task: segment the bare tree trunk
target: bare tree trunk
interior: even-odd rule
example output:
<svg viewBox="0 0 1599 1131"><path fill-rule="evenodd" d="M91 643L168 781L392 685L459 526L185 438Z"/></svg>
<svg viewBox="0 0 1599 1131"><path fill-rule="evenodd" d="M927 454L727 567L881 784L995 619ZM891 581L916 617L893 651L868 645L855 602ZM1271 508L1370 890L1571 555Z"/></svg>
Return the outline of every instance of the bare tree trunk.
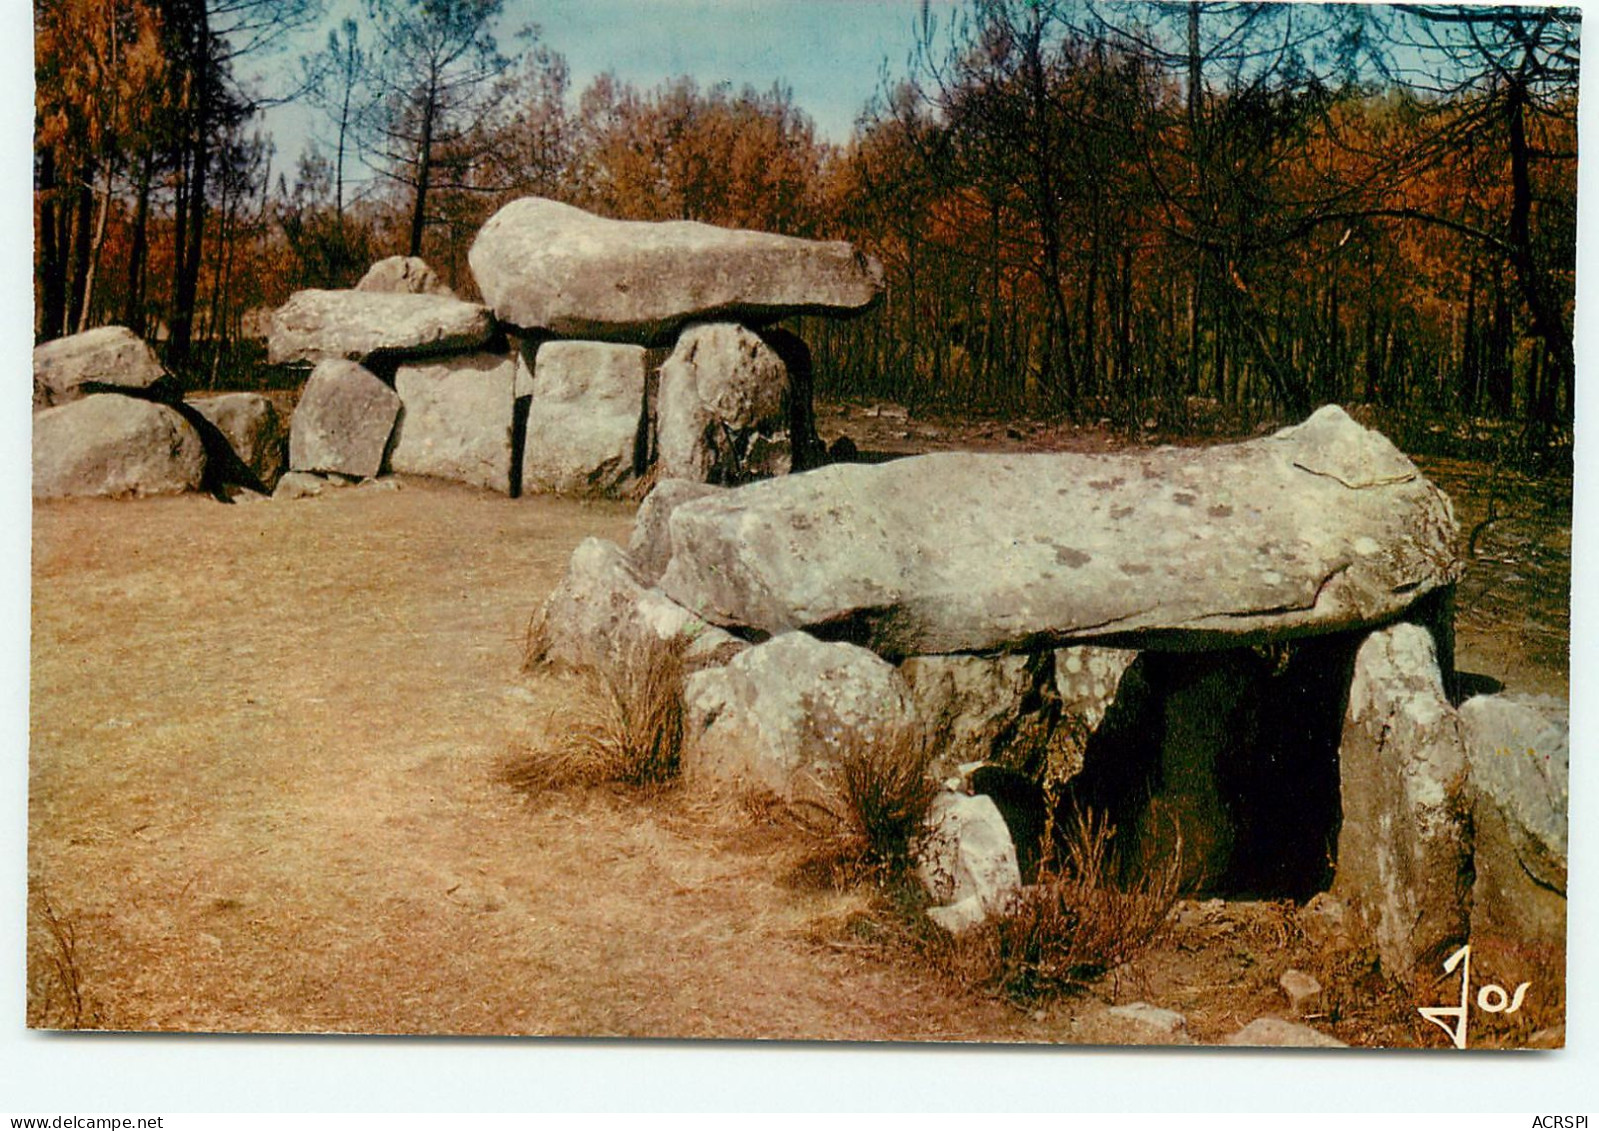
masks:
<svg viewBox="0 0 1599 1131"><path fill-rule="evenodd" d="M436 91L431 86L422 119L422 134L418 149L418 164L408 254L413 257L421 255L425 216L426 201L430 180L432 134L437 105Z"/></svg>
<svg viewBox="0 0 1599 1131"><path fill-rule="evenodd" d="M1554 367L1556 380L1562 385L1572 382L1575 366L1573 339L1566 330L1558 299L1550 293L1546 276L1537 262L1530 231L1530 215L1532 200L1529 164L1530 150L1526 132L1528 94L1522 77L1518 76L1511 85L1508 101L1508 137L1510 146L1512 201L1509 230L1511 257L1537 333L1548 349L1548 363Z"/></svg>
<svg viewBox="0 0 1599 1131"><path fill-rule="evenodd" d="M98 214L87 266L83 302L76 328L80 333L87 329L90 318L99 259L106 235L112 192L112 167L107 161Z"/></svg>
<svg viewBox="0 0 1599 1131"><path fill-rule="evenodd" d="M86 291L89 274L91 232L94 198L90 182L91 170L85 170L84 181L77 186L73 220L71 289L64 331L71 332L80 325L84 316Z"/></svg>
<svg viewBox="0 0 1599 1131"><path fill-rule="evenodd" d="M126 292L122 322L142 336L145 329L145 316L143 307L145 263L147 256L147 231L154 157L152 151L144 154L140 166L136 203L130 238Z"/></svg>
<svg viewBox="0 0 1599 1131"><path fill-rule="evenodd" d="M59 188L54 149L47 147L40 150L38 172L40 267L40 315L38 334L41 341L60 337L65 319L66 301L66 275L65 252L60 229L62 209L58 205Z"/></svg>

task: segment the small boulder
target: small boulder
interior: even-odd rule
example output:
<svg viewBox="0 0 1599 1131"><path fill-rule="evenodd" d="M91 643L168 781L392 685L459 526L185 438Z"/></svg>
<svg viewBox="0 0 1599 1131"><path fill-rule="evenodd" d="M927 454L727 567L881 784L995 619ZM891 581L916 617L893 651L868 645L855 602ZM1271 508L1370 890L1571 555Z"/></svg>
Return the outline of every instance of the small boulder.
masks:
<svg viewBox="0 0 1599 1131"><path fill-rule="evenodd" d="M1251 1022L1236 1033L1224 1040L1224 1044L1232 1046L1318 1048L1337 1048L1348 1047L1345 1043L1303 1024L1274 1017L1262 1017Z"/></svg>
<svg viewBox="0 0 1599 1131"><path fill-rule="evenodd" d="M194 399L185 402L219 431L239 460L270 492L276 484L286 464L287 436L277 411L270 400L257 393L241 392Z"/></svg>
<svg viewBox="0 0 1599 1131"><path fill-rule="evenodd" d="M943 930L952 935L960 935L988 921L988 913L981 898L974 894L951 904L928 908L926 913L929 919Z"/></svg>
<svg viewBox="0 0 1599 1131"><path fill-rule="evenodd" d="M636 514L627 553L642 581L654 585L665 571L671 555L669 521L672 511L682 503L724 490L719 486L682 479L660 478L643 500Z"/></svg>
<svg viewBox="0 0 1599 1131"><path fill-rule="evenodd" d="M133 331L123 326L106 326L43 343L33 350L33 406L35 410L65 404L95 393L118 392L169 402L179 400L182 393L175 379L168 374L150 346Z"/></svg>
<svg viewBox="0 0 1599 1131"><path fill-rule="evenodd" d="M796 796L827 778L850 747L893 741L915 725L909 691L895 669L870 651L847 643L825 643L802 633L786 633L740 653L724 667L699 672L687 680L684 691L686 740L684 773L694 778L757 785L782 796Z"/></svg>
<svg viewBox="0 0 1599 1131"><path fill-rule="evenodd" d="M328 478L314 473L301 471L289 471L281 476L271 496L272 500L291 500L318 496L331 487L344 485L342 480Z"/></svg>
<svg viewBox="0 0 1599 1131"><path fill-rule="evenodd" d="M525 493L616 494L634 474L648 372L646 351L641 346L575 341L551 341L539 346L533 369L531 403L527 419L522 488Z"/></svg>
<svg viewBox="0 0 1599 1131"><path fill-rule="evenodd" d="M145 399L98 392L33 415L33 493L35 497L155 495L181 493L199 488L205 469L204 445L196 430L172 408Z"/></svg>
<svg viewBox="0 0 1599 1131"><path fill-rule="evenodd" d="M760 232L732 230L689 221L655 222L609 220L552 200L528 196L505 205L481 227L469 253L470 266L485 299L502 321L530 330L545 330L564 337L657 344L667 341L686 322L720 319L760 324L802 313L841 315L861 311L875 303L883 289L882 267L847 243L812 241Z"/></svg>
<svg viewBox="0 0 1599 1131"><path fill-rule="evenodd" d="M508 355L477 353L402 365L396 370L395 389L402 406L389 463L392 471L461 482L508 494L511 490L515 360Z"/></svg>
<svg viewBox="0 0 1599 1131"><path fill-rule="evenodd" d="M273 314L268 344L268 364L335 359L364 360L376 355L414 356L469 351L486 343L495 329L488 309L442 295L345 290L307 290L297 292Z"/></svg>
<svg viewBox="0 0 1599 1131"><path fill-rule="evenodd" d="M431 267L421 258L410 256L390 256L374 263L354 288L358 291L401 294L427 294L455 298L453 291L441 281Z"/></svg>
<svg viewBox="0 0 1599 1131"><path fill-rule="evenodd" d="M974 897L986 915L1002 913L1022 885L1015 849L1007 825L991 797L943 791L936 796L929 812L925 833L916 847L916 873L932 898L940 904L955 905Z"/></svg>
<svg viewBox="0 0 1599 1131"><path fill-rule="evenodd" d="M1342 901L1327 892L1321 892L1312 897L1298 912L1297 919L1301 930L1309 941L1318 948L1336 953L1353 949L1357 944L1356 929L1349 910Z"/></svg>
<svg viewBox="0 0 1599 1131"><path fill-rule="evenodd" d="M290 421L290 468L297 471L333 472L363 478L378 475L402 404L396 392L360 364L344 360L327 360L315 366Z"/></svg>
<svg viewBox="0 0 1599 1131"><path fill-rule="evenodd" d="M1073 1043L1112 1045L1188 1045L1193 1043L1186 1030L1187 1021L1183 1014L1140 1001L1106 1008L1090 1008L1075 1018L1072 1027Z"/></svg>
<svg viewBox="0 0 1599 1131"><path fill-rule="evenodd" d="M1333 893L1357 914L1374 937L1385 971L1403 981L1419 976L1468 939L1471 869L1466 754L1457 715L1446 697L1431 635L1419 626L1402 623L1371 634L1358 650L1338 755L1343 819L1338 835Z"/></svg>
<svg viewBox="0 0 1599 1131"><path fill-rule="evenodd" d="M616 679L628 659L655 640L664 641L681 636L688 638L684 659L685 669L691 672L727 662L749 645L720 629L709 626L656 591L641 584L625 553L612 542L588 537L574 550L566 573L536 615L533 653L529 659L596 671Z"/></svg>
<svg viewBox="0 0 1599 1131"><path fill-rule="evenodd" d="M1186 1030L1186 1017L1176 1011L1160 1008L1145 1002L1135 1002L1126 1005L1114 1006L1107 1010L1111 1016L1158 1036L1169 1038L1177 1038Z"/></svg>
<svg viewBox="0 0 1599 1131"><path fill-rule="evenodd" d="M1322 988L1318 980L1311 974L1295 969L1288 969L1280 978L1278 983L1287 1000L1290 1011L1296 1016L1302 1017L1314 1013L1320 1012L1322 1004Z"/></svg>

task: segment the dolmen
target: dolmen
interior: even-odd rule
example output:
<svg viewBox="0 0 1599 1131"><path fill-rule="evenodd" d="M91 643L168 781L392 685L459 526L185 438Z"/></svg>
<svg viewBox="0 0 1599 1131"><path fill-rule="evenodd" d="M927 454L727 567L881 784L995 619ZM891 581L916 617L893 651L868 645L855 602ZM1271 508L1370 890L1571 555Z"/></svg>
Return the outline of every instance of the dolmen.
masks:
<svg viewBox="0 0 1599 1131"><path fill-rule="evenodd" d="M685 222L630 222L605 219L554 201L530 197L507 204L478 232L468 260L484 304L459 299L420 258L396 256L377 262L351 290L301 290L269 315L266 338L268 364L305 366L309 374L284 438L265 398L252 402L258 433L225 436L211 415L240 425L243 403L185 409L177 385L147 345L125 328L110 327L42 346L35 353L35 494L157 494L228 484L295 497L318 492L317 482L360 480L390 472L446 479L504 493L631 497L660 477L729 486L817 465L824 455L814 427L809 349L799 337L771 324L798 315L847 318L870 308L883 294L882 266L849 245ZM52 414L72 400L103 395L121 398Z"/></svg>
<svg viewBox="0 0 1599 1131"><path fill-rule="evenodd" d="M846 317L869 308L882 294L882 267L848 245L698 224L613 221L553 201L530 197L507 204L483 226L468 259L484 304L468 303L451 294L421 260L397 258L377 263L354 290L301 290L274 313L268 339L269 362L314 366L290 428L290 466L294 471L359 478L389 471L460 481L512 495L541 493L625 497L656 477L733 485L820 462L811 404L809 353L802 340L770 323L800 314Z"/></svg>
<svg viewBox="0 0 1599 1131"><path fill-rule="evenodd" d="M841 464L730 488L663 479L642 502L628 548L589 538L536 618L537 659L612 674L654 641L680 640L684 650L685 778L800 797L829 777L845 750L921 727L938 751L931 772L955 790L934 806L927 873L941 922L955 930L991 915L1038 868L1040 830L1089 809L1112 819L1126 867L1177 857L1189 889L1260 892L1302 898L1329 891L1360 918L1396 977L1425 977L1449 949L1534 907L1544 940L1563 936L1564 725L1549 703L1450 700L1458 529L1449 499L1385 438L1328 405L1300 424L1243 444L1096 455L938 453L875 465ZM1488 747L1516 752L1488 773L1477 768ZM1003 819L1014 853L995 849L995 821ZM1491 846L1470 830L1493 827Z"/></svg>

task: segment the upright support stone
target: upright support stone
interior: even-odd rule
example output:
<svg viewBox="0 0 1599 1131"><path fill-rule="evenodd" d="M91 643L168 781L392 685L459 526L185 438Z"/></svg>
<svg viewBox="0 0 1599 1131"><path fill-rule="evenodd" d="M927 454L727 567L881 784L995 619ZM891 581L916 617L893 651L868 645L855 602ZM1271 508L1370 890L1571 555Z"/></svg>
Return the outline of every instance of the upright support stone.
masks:
<svg viewBox="0 0 1599 1131"><path fill-rule="evenodd" d="M1473 943L1494 944L1499 950L1546 956L1566 951L1569 775L1569 717L1566 703L1548 696L1501 694L1475 697L1459 708L1470 766L1474 843L1474 879L1471 922Z"/></svg>
<svg viewBox="0 0 1599 1131"><path fill-rule="evenodd" d="M773 466L760 467L757 443L781 435L786 441L788 428L788 373L779 355L753 332L737 324L715 323L688 327L661 370L657 412L657 465L660 476L733 485L764 471L787 472L792 459L786 455Z"/></svg>
<svg viewBox="0 0 1599 1131"><path fill-rule="evenodd" d="M615 494L634 476L646 388L646 351L640 346L576 341L549 341L537 348L523 459L522 491L570 494Z"/></svg>
<svg viewBox="0 0 1599 1131"><path fill-rule="evenodd" d="M699 482L664 477L659 479L640 504L628 548L628 553L641 578L652 585L658 582L669 562L671 550L669 527L670 514L679 504L720 492L725 488Z"/></svg>
<svg viewBox="0 0 1599 1131"><path fill-rule="evenodd" d="M397 426L391 461L394 472L453 480L505 493L511 492L512 435L514 412L515 361L507 355L479 353L402 366L396 371L395 388L404 408Z"/></svg>
<svg viewBox="0 0 1599 1131"><path fill-rule="evenodd" d="M1437 962L1468 939L1471 871L1467 761L1459 720L1445 695L1431 635L1419 626L1401 623L1370 635L1357 654L1339 755L1343 817L1332 891L1360 916L1373 935L1385 970L1404 980L1425 976Z"/></svg>
<svg viewBox="0 0 1599 1131"><path fill-rule="evenodd" d="M186 403L217 429L241 464L269 491L274 488L286 465L287 436L275 408L267 398L257 393L238 392L191 400Z"/></svg>
<svg viewBox="0 0 1599 1131"><path fill-rule="evenodd" d="M306 384L290 422L290 466L292 470L336 473L364 478L379 474L402 402L396 393L368 370L349 360L326 360L317 365Z"/></svg>
<svg viewBox="0 0 1599 1131"><path fill-rule="evenodd" d="M529 662L549 662L579 669L591 669L614 679L619 677L630 658L644 655L653 645L682 638L686 671L722 665L749 645L718 628L708 625L640 581L626 555L616 544L590 537L581 542L571 556L566 573L535 616Z"/></svg>

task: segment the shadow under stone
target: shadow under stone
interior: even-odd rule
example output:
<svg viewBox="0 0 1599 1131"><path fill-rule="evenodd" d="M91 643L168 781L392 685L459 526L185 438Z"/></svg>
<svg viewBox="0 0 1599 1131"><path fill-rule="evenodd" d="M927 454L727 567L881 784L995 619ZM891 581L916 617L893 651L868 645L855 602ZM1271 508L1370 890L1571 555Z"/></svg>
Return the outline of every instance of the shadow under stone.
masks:
<svg viewBox="0 0 1599 1131"><path fill-rule="evenodd" d="M1056 857L1082 814L1095 813L1115 826L1112 848L1125 880L1156 862L1180 856L1183 887L1191 892L1232 897L1305 899L1330 885L1340 814L1338 751L1355 653L1362 635L1355 633L1305 639L1285 644L1196 653L1144 652L1128 668L1106 716L1086 744L1082 771L1063 786L1055 815Z"/></svg>

